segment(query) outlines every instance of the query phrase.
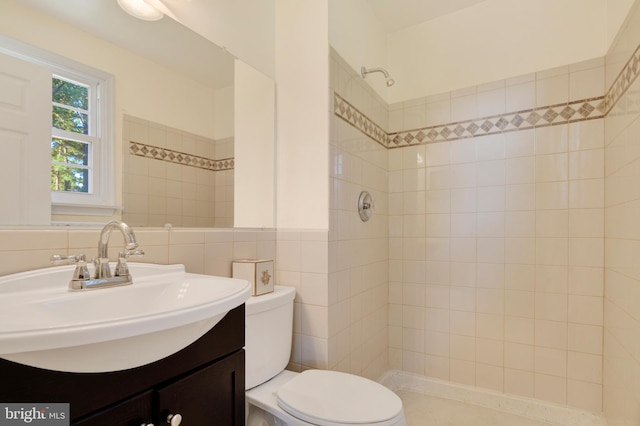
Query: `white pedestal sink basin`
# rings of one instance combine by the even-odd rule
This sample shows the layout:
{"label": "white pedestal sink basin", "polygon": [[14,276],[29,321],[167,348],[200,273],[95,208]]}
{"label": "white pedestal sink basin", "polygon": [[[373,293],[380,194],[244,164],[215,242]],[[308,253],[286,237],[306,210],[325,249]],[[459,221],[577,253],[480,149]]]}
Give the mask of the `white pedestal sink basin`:
{"label": "white pedestal sink basin", "polygon": [[244,303],[251,294],[249,282],[243,280],[205,275],[186,273],[183,265],[165,265],[130,263],[129,267],[134,283],[128,286],[72,292],[67,290],[75,266],[54,267],[0,277],[0,358],[51,370],[75,372],[99,372],[114,371],[137,367],[159,360],[184,348],[206,333],[230,310]]}

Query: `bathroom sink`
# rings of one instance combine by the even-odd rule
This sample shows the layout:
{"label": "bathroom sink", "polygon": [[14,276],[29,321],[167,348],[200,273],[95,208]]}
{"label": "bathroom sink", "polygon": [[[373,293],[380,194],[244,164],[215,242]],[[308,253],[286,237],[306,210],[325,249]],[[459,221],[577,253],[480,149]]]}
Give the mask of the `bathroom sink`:
{"label": "bathroom sink", "polygon": [[77,292],[67,291],[75,266],[52,267],[0,277],[0,358],[46,369],[73,372],[97,372],[114,371],[137,367],[156,361],[172,354],[189,345],[210,330],[230,310],[242,304],[250,295],[250,284],[244,280],[196,274],[185,272],[183,265],[161,265],[130,262],[129,267],[134,283],[126,286]]}

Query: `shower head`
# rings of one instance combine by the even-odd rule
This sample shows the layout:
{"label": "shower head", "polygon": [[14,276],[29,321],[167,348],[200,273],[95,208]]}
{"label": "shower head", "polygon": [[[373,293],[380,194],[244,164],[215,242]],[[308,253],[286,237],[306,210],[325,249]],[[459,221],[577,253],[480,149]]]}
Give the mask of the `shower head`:
{"label": "shower head", "polygon": [[389,77],[389,73],[383,68],[377,67],[379,68],[372,68],[368,69],[362,65],[361,70],[361,75],[363,79],[367,77],[365,76],[370,73],[377,72],[378,72],[382,73],[385,77],[386,81],[386,85],[389,87],[394,86],[392,85],[396,82],[391,78]]}

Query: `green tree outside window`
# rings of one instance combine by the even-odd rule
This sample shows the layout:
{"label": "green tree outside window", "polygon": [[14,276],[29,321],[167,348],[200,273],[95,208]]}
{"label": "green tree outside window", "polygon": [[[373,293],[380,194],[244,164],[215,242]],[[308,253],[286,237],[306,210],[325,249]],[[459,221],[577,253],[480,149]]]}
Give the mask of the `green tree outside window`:
{"label": "green tree outside window", "polygon": [[[77,141],[67,138],[52,137],[51,144],[52,167],[51,172],[51,189],[55,191],[89,193],[89,145],[85,142]],[[52,113],[52,127],[66,132],[89,135],[89,113],[88,109],[89,99],[89,88],[73,82],[53,77],[52,89],[53,108]]]}

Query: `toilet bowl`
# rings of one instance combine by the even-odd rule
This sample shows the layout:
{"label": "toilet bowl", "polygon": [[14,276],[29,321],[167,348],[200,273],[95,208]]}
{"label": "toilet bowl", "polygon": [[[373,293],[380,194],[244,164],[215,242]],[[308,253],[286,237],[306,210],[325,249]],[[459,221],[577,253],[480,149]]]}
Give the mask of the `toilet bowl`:
{"label": "toilet bowl", "polygon": [[273,293],[250,298],[246,303],[246,335],[245,339],[247,426],[313,425],[326,426],[349,425],[402,426],[406,425],[401,399],[397,395],[377,382],[353,374],[322,370],[309,370],[299,373],[284,370],[290,357],[293,317],[293,300],[295,296],[295,288],[276,285]]}

